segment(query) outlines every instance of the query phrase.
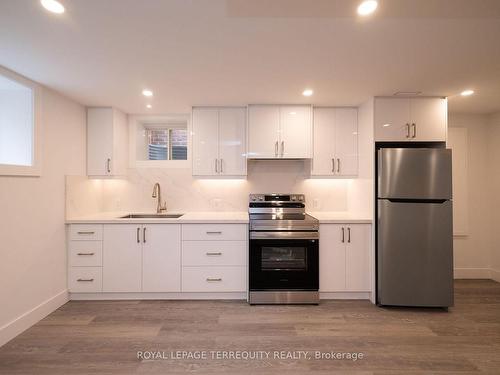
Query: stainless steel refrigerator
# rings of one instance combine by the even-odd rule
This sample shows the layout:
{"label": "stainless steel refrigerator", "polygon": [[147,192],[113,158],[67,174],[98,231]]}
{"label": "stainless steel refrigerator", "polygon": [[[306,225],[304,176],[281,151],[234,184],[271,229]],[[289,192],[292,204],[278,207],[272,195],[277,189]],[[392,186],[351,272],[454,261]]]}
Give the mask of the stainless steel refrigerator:
{"label": "stainless steel refrigerator", "polygon": [[452,171],[451,150],[443,148],[382,148],[378,150],[377,213],[377,299],[378,305],[433,307],[448,307],[453,305],[453,249],[452,216]]}

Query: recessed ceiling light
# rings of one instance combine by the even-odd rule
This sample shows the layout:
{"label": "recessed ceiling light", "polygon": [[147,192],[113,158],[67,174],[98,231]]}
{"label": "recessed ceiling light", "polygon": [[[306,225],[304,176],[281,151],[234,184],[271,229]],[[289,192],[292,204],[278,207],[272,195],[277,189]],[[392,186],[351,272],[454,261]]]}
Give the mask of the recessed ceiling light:
{"label": "recessed ceiling light", "polygon": [[296,112],[291,112],[288,114],[292,115],[296,115]]}
{"label": "recessed ceiling light", "polygon": [[64,13],[65,9],[63,5],[59,2],[55,0],[41,0],[40,2],[45,9],[53,13],[59,14]]}
{"label": "recessed ceiling light", "polygon": [[378,2],[375,0],[368,0],[364,1],[358,6],[357,11],[358,15],[362,16],[366,16],[372,13],[376,10],[378,6]]}
{"label": "recessed ceiling light", "polygon": [[151,104],[147,104],[146,106],[149,110],[150,108],[151,110],[152,106]]}
{"label": "recessed ceiling light", "polygon": [[152,91],[148,89],[144,89],[142,92],[143,95],[147,97],[149,97],[153,96],[153,92]]}
{"label": "recessed ceiling light", "polygon": [[313,90],[311,89],[305,89],[302,94],[304,96],[309,96],[313,95]]}
{"label": "recessed ceiling light", "polygon": [[384,124],[383,123],[383,127],[388,127],[391,125],[388,123]]}
{"label": "recessed ceiling light", "polygon": [[469,96],[474,94],[474,90],[468,89],[461,92],[462,97],[463,96]]}

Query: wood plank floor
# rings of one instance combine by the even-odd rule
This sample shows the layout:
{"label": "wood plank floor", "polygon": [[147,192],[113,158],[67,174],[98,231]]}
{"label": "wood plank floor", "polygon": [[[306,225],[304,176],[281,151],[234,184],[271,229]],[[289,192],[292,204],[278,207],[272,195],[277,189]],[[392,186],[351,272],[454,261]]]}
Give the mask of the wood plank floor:
{"label": "wood plank floor", "polygon": [[[366,301],[324,301],[318,306],[250,306],[241,301],[74,301],[68,303],[0,349],[0,374],[66,374],[178,374],[182,373],[213,374],[393,374],[500,374],[500,283],[484,280],[456,281],[456,305],[451,310],[379,308]],[[208,359],[171,359],[141,360],[137,358],[137,351],[164,352],[168,357],[171,351],[206,351]],[[270,352],[270,358],[256,360],[212,359],[210,351],[261,351]],[[315,351],[328,352],[363,353],[364,358],[356,360],[314,359]],[[307,351],[309,357],[298,359],[274,358],[275,351]]]}

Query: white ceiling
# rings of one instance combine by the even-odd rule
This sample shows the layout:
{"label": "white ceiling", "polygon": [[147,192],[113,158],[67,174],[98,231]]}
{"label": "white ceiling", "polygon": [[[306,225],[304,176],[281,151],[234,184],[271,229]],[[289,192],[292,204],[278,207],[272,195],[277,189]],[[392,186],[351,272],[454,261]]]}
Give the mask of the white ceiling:
{"label": "white ceiling", "polygon": [[[379,10],[371,19],[360,20],[354,15],[358,0],[60,0],[66,7],[66,14],[56,15],[46,12],[36,0],[0,0],[0,64],[57,90],[86,105],[113,105],[130,113],[156,113],[187,112],[192,105],[231,105],[253,103],[312,103],[320,105],[357,105],[374,95],[390,95],[397,91],[420,91],[429,95],[445,95],[450,97],[450,110],[454,112],[492,113],[500,110],[500,0],[379,0]],[[153,110],[146,110],[148,100],[140,94],[145,87],[154,90]],[[465,88],[474,88],[478,94],[466,98],[456,95]],[[301,93],[308,86],[316,93],[310,98],[304,98]]]}

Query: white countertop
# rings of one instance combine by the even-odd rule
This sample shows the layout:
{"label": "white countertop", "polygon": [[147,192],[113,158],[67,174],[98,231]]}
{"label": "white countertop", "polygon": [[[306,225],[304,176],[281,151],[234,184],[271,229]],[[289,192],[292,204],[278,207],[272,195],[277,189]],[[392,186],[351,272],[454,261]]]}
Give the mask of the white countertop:
{"label": "white countertop", "polygon": [[[86,216],[66,219],[66,224],[83,223],[175,223],[184,224],[191,223],[230,223],[234,224],[241,223],[249,223],[248,212],[188,212],[177,218],[120,218],[130,213],[131,212],[105,212]],[[176,214],[179,212],[168,212],[168,214]]]}
{"label": "white countertop", "polygon": [[[229,212],[213,211],[211,212],[188,212],[178,218],[120,218],[131,212],[107,212],[79,217],[70,218],[66,220],[66,224],[87,223],[185,223],[231,223],[235,224],[242,223],[249,223],[248,213],[241,211]],[[316,218],[322,223],[326,224],[331,223],[372,223],[371,215],[367,214],[348,212],[321,212],[306,212]],[[175,214],[178,212],[168,212],[168,214]]]}
{"label": "white countertop", "polygon": [[370,214],[366,213],[344,212],[337,211],[327,212],[322,212],[319,211],[315,212],[306,212],[309,214],[319,220],[323,224],[334,223],[332,224],[341,223],[351,224],[360,223],[372,223],[373,220]]}

